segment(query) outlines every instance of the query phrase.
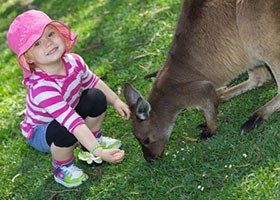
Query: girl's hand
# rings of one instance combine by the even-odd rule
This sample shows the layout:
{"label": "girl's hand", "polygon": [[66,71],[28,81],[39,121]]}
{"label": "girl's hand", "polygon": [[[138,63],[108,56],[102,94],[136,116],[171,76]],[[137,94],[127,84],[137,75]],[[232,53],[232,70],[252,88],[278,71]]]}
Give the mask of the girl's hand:
{"label": "girl's hand", "polygon": [[124,120],[128,120],[130,118],[131,112],[127,104],[126,104],[118,98],[118,100],[117,98],[113,104],[114,107]]}
{"label": "girl's hand", "polygon": [[107,162],[112,164],[116,164],[122,162],[125,156],[125,152],[124,150],[114,149],[102,149],[101,151],[101,149],[97,152],[96,152],[95,156],[98,156],[102,158],[102,160],[106,161]]}

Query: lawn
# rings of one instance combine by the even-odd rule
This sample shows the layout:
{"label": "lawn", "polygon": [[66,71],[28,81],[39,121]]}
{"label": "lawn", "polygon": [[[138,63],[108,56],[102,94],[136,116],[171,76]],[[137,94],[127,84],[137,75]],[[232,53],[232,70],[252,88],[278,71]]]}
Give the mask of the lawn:
{"label": "lawn", "polygon": [[186,110],[178,115],[174,129],[163,158],[152,163],[145,163],[139,144],[133,136],[130,122],[123,121],[110,106],[103,129],[106,135],[121,139],[126,153],[126,157],[123,163],[117,165],[103,164],[90,166],[77,160],[77,165],[90,175],[89,180],[79,187],[72,189],[66,189],[54,181],[51,170],[50,155],[38,152],[27,145],[19,130],[19,123],[23,118],[22,111],[25,105],[25,88],[21,85],[22,73],[17,64],[16,57],[6,46],[6,31],[14,17],[28,8],[34,8],[42,10],[52,17],[68,24],[79,37],[78,42],[73,51],[82,55],[90,68],[124,99],[122,91],[125,82],[129,81],[146,97],[154,80],[145,80],[144,76],[160,68],[164,61],[172,39],[182,0],[98,0],[94,1],[82,0],[67,0],[63,1],[51,0],[46,1],[36,0],[0,0],[0,42],[0,142],[0,199],[134,199],[170,199],[199,200],[204,199],[273,200],[280,199],[280,114],[276,113],[259,127],[244,136],[239,136],[239,127],[251,113],[270,99],[278,92],[274,80],[258,89],[249,92],[220,105],[218,121],[219,129],[215,137],[201,142],[188,141],[186,137],[196,137],[200,131],[194,127],[203,122],[202,114],[195,109]]}

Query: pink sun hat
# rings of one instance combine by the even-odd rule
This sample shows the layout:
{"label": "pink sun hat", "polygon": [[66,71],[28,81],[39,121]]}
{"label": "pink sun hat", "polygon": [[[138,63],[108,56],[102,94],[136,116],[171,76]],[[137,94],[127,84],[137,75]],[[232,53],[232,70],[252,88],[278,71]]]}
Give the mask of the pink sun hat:
{"label": "pink sun hat", "polygon": [[53,25],[62,35],[65,39],[65,52],[69,52],[73,48],[75,44],[77,39],[77,35],[71,32],[70,28],[63,23],[59,21],[53,20],[47,15],[44,12],[36,10],[29,10],[17,16],[11,24],[7,33],[7,37],[8,45],[17,55],[19,64],[23,70],[23,74],[24,78],[30,77],[31,73],[30,67],[23,55],[42,35],[47,25]]}

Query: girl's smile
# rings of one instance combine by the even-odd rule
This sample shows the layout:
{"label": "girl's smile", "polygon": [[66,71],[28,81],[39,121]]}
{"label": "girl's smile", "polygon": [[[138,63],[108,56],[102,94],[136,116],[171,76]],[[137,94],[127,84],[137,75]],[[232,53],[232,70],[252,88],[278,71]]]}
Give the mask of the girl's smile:
{"label": "girl's smile", "polygon": [[53,48],[50,52],[49,50],[49,53],[47,53],[47,56],[54,54],[56,51],[57,53],[58,47]]}

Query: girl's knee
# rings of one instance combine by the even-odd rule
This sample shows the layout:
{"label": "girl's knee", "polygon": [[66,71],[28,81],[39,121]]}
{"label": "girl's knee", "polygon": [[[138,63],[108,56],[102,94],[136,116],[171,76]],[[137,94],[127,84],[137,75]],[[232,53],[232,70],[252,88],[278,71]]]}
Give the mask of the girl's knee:
{"label": "girl's knee", "polygon": [[104,111],[102,113],[106,111],[107,107],[107,100],[105,95],[101,90],[94,88],[93,89],[89,89],[89,94],[88,92],[89,98],[90,98],[93,105],[96,105],[93,107],[100,108],[100,111]]}
{"label": "girl's knee", "polygon": [[59,124],[56,120],[53,120],[49,125],[47,129],[46,138],[48,144],[50,147],[52,143],[59,147],[70,147],[76,144],[77,142],[77,140],[75,136],[71,133],[64,127]]}
{"label": "girl's knee", "polygon": [[71,147],[75,145],[76,145],[77,141],[77,140],[71,133],[67,133],[69,134],[64,135],[63,134],[61,138],[57,138],[57,139],[53,141],[54,144],[59,147]]}
{"label": "girl's knee", "polygon": [[82,112],[81,115],[84,118],[89,116],[90,117],[97,117],[99,116],[107,110],[107,100],[105,95],[101,90],[94,88],[90,89],[89,89],[83,92],[81,99],[78,106],[79,110]]}

